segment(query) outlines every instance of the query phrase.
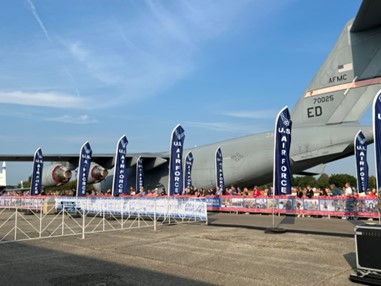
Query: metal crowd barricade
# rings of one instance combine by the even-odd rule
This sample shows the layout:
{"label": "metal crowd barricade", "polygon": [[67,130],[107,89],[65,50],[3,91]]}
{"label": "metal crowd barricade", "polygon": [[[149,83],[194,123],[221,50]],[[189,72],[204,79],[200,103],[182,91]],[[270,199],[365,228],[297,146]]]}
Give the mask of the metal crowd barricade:
{"label": "metal crowd barricade", "polygon": [[55,237],[60,236],[81,235],[83,239],[88,234],[108,231],[125,230],[139,228],[152,228],[156,230],[158,225],[187,223],[198,221],[207,223],[207,215],[206,200],[198,198],[164,197],[125,197],[121,198],[105,197],[85,197],[81,198],[69,197],[9,197],[1,196],[0,201],[0,242],[4,242]]}

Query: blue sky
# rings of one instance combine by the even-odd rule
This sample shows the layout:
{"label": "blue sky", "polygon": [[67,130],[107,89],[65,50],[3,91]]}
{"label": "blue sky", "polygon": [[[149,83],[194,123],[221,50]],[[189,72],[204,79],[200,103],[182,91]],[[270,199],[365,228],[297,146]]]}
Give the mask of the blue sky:
{"label": "blue sky", "polygon": [[[286,105],[293,107],[331,49],[346,22],[357,14],[361,1],[333,0],[329,1],[275,0],[162,1],[92,0],[75,1],[22,0],[18,1],[2,1],[0,5],[0,115],[2,122],[0,154],[32,154],[40,146],[45,154],[60,153],[78,153],[81,145],[89,139],[94,153],[114,153],[116,141],[125,133],[129,140],[129,152],[164,151],[168,149],[170,132],[180,122],[186,131],[186,148],[273,129],[276,113]],[[32,164],[8,163],[8,182],[13,184],[28,177]],[[327,173],[355,173],[351,158],[327,165]],[[363,122],[370,125],[370,115]]]}

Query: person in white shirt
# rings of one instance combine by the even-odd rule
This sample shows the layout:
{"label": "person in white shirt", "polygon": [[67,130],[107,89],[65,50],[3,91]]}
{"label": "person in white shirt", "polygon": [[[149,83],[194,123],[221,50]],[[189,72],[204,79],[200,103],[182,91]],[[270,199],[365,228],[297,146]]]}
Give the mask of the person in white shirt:
{"label": "person in white shirt", "polygon": [[351,184],[347,182],[345,185],[345,189],[344,192],[345,196],[353,196],[353,190],[350,185]]}
{"label": "person in white shirt", "polygon": [[[353,196],[353,189],[351,187],[349,182],[348,181],[345,185],[344,194],[347,198],[346,205],[346,210],[348,213],[351,209],[351,202],[350,198],[354,197]],[[343,216],[342,219],[348,219],[348,217],[347,216]]]}

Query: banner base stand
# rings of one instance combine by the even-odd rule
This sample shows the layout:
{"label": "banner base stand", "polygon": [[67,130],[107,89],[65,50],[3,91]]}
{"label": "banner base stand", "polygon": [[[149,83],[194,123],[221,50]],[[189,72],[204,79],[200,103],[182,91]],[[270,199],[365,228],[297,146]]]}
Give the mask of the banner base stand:
{"label": "banner base stand", "polygon": [[360,273],[356,274],[351,274],[349,277],[350,281],[367,285],[381,285],[381,280],[379,275],[378,277],[371,274],[365,275],[357,275],[362,273]]}
{"label": "banner base stand", "polygon": [[269,228],[266,228],[264,232],[266,233],[277,234],[285,233],[287,230],[283,228],[273,227]]}

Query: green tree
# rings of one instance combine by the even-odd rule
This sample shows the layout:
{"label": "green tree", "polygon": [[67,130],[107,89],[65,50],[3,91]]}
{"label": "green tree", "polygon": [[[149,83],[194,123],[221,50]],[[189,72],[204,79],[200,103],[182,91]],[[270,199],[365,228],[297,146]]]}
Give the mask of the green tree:
{"label": "green tree", "polygon": [[376,177],[374,176],[370,176],[368,180],[368,187],[369,189],[376,188]]}
{"label": "green tree", "polygon": [[299,177],[295,177],[293,182],[293,186],[298,186],[304,188],[309,185],[312,186],[316,186],[316,179],[312,176],[301,176]]}
{"label": "green tree", "polygon": [[297,187],[295,186],[299,186],[299,182],[300,176],[293,176],[292,174],[291,181],[291,185]]}
{"label": "green tree", "polygon": [[20,189],[21,187],[25,188],[29,188],[31,184],[31,181],[27,180],[29,181],[23,181],[17,184],[19,185],[17,185]]}
{"label": "green tree", "polygon": [[329,188],[330,183],[329,182],[330,177],[326,174],[324,173],[322,174],[321,174],[319,178],[316,181],[316,187],[321,188],[319,189],[324,189]]}
{"label": "green tree", "polygon": [[346,182],[348,182],[350,183],[352,187],[356,187],[356,179],[354,176],[347,174],[334,174],[330,176],[329,181],[330,184],[334,184],[339,188],[340,188],[344,187]]}

